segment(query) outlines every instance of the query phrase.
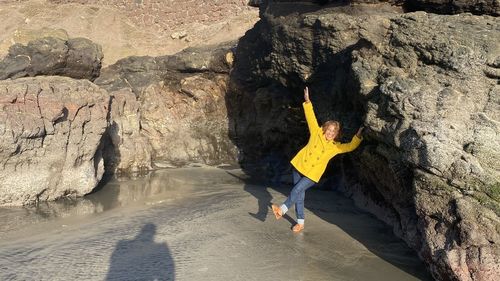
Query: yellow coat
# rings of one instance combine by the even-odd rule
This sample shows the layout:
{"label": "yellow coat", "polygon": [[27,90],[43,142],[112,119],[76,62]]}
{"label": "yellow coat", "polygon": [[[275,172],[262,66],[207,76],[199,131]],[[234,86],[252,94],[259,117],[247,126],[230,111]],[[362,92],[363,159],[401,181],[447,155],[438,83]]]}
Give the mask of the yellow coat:
{"label": "yellow coat", "polygon": [[309,128],[310,136],[309,140],[306,146],[301,149],[291,161],[291,164],[303,175],[317,183],[320,179],[325,170],[330,159],[336,155],[342,153],[349,152],[358,147],[362,139],[355,135],[352,139],[350,143],[342,143],[334,141],[327,141],[321,127],[319,126],[314,113],[313,107],[311,102],[304,102],[303,106],[307,123]]}

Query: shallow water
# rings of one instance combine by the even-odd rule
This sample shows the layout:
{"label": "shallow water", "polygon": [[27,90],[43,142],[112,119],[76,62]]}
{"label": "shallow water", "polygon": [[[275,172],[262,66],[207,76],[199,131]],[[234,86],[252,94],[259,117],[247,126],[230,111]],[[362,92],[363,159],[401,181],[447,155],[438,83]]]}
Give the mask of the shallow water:
{"label": "shallow water", "polygon": [[423,265],[406,245],[392,234],[390,228],[368,214],[357,209],[351,201],[334,192],[310,189],[306,198],[306,230],[296,235],[291,230],[293,213],[277,222],[269,208],[270,202],[282,202],[290,187],[269,187],[248,183],[239,170],[225,170],[213,168],[187,168],[157,171],[141,178],[122,181],[112,180],[99,191],[80,200],[55,202],[29,208],[0,208],[0,280],[398,280],[431,280]]}

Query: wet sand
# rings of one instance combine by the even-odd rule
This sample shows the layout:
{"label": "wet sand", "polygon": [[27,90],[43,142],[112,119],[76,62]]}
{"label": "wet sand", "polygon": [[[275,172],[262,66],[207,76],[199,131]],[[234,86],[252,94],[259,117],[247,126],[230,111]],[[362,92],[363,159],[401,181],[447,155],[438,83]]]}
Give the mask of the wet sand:
{"label": "wet sand", "polygon": [[357,209],[350,200],[335,192],[310,189],[306,197],[306,230],[298,235],[291,231],[294,213],[277,222],[269,208],[270,202],[283,202],[291,187],[271,187],[250,183],[239,170],[227,170],[204,167],[157,171],[141,178],[122,181],[111,180],[99,191],[80,200],[42,204],[36,208],[0,208],[0,280],[315,280],[431,280],[423,265],[409,248],[391,233],[390,228],[370,215]]}

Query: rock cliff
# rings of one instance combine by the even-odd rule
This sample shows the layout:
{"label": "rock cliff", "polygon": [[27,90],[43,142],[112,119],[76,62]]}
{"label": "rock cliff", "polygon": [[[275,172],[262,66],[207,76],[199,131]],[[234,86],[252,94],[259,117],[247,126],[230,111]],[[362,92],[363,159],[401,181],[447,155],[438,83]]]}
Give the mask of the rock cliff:
{"label": "rock cliff", "polygon": [[500,181],[499,124],[500,116],[499,99],[500,21],[495,17],[466,14],[440,15],[422,12],[404,13],[402,9],[385,4],[329,5],[319,7],[311,3],[291,3],[284,1],[273,1],[261,6],[261,20],[241,39],[236,53],[229,100],[232,138],[242,152],[242,165],[247,168],[276,152],[289,159],[308,140],[301,107],[302,88],[308,84],[319,123],[332,119],[341,120],[344,138],[349,139],[360,125],[367,126],[364,143],[356,152],[332,160],[329,175],[339,179],[334,186],[353,198],[358,205],[372,212],[392,226],[395,233],[404,239],[428,265],[437,280],[495,280],[500,274]]}

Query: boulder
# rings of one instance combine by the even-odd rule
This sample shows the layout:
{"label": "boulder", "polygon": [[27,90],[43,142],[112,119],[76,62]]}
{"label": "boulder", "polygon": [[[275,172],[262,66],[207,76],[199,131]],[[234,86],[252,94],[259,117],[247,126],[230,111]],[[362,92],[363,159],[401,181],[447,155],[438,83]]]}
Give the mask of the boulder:
{"label": "boulder", "polygon": [[0,205],[25,205],[65,197],[81,196],[90,192],[96,187],[104,172],[104,163],[102,155],[103,147],[101,143],[107,127],[110,98],[109,94],[87,80],[75,80],[64,77],[35,77],[12,80],[0,81],[0,152],[1,156],[0,181]]}
{"label": "boulder", "polygon": [[500,275],[500,184],[499,124],[500,117],[498,75],[500,53],[497,44],[500,40],[497,18],[489,16],[428,14],[424,12],[399,13],[384,9],[374,10],[372,6],[359,4],[347,10],[343,7],[328,7],[323,10],[301,13],[301,6],[286,5],[287,13],[275,13],[284,9],[279,2],[263,8],[261,21],[241,39],[235,54],[235,66],[231,74],[231,87],[229,96],[231,135],[241,152],[243,167],[253,167],[274,150],[290,159],[307,141],[307,132],[301,107],[303,88],[308,85],[319,123],[332,119],[341,120],[344,140],[349,140],[360,125],[366,126],[365,141],[357,151],[334,159],[328,174],[340,179],[334,187],[353,198],[359,206],[372,212],[393,227],[395,233],[406,241],[428,265],[434,277],[439,280],[493,280]]}
{"label": "boulder", "polygon": [[100,46],[85,38],[74,38],[65,40],[55,37],[46,37],[30,41],[27,45],[15,44],[10,47],[8,55],[0,62],[0,80],[9,78],[32,77],[42,75],[54,75],[65,76],[77,79],[84,79],[93,80],[99,76],[103,54]]}

